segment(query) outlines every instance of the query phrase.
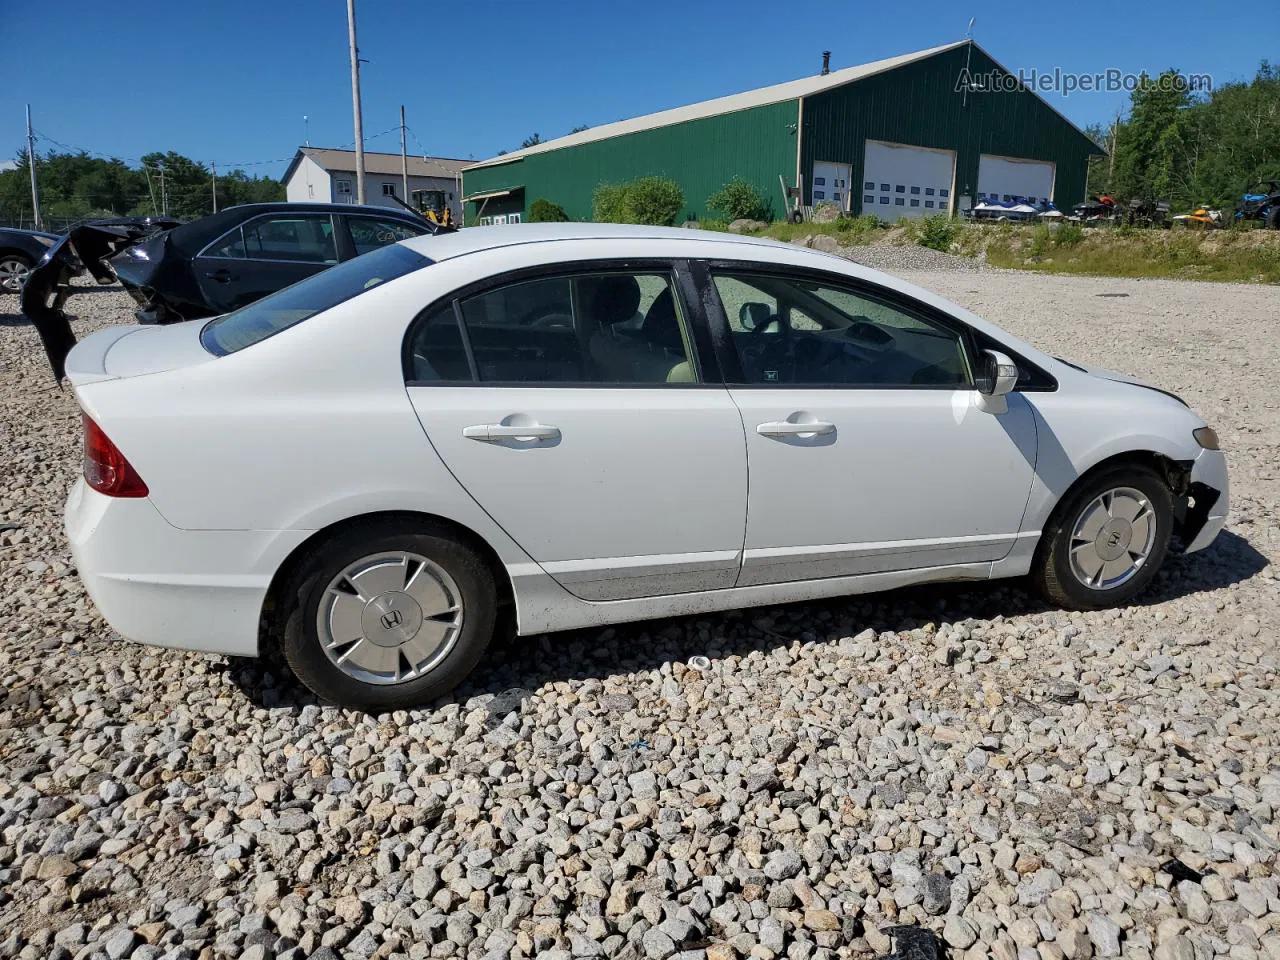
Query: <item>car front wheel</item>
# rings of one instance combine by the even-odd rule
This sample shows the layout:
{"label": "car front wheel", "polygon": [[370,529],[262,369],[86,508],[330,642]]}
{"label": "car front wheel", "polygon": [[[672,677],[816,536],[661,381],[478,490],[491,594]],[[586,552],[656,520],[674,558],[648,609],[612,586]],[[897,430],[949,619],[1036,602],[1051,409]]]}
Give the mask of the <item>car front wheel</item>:
{"label": "car front wheel", "polygon": [[1140,464],[1123,464],[1101,470],[1070,494],[1046,528],[1033,574],[1043,595],[1053,604],[1072,609],[1097,609],[1124,605],[1148,587],[1166,554],[1173,524],[1173,497],[1165,481],[1154,471]]}
{"label": "car front wheel", "polygon": [[372,523],[347,530],[323,546],[294,582],[292,608],[285,627],[282,651],[292,671],[314,694],[343,706],[375,712],[419,707],[449,692],[469,674],[486,649],[494,633],[496,592],[489,566],[474,550],[438,530],[405,531],[401,524]]}

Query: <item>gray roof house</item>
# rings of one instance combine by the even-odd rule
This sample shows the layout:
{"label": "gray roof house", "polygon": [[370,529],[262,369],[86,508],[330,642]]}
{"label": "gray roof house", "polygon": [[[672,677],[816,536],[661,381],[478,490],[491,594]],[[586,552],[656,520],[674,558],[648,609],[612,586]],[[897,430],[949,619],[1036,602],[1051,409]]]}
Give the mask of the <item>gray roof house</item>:
{"label": "gray roof house", "polygon": [[[438,214],[448,207],[455,219],[461,216],[460,170],[470,161],[453,158],[414,156],[407,157],[409,196],[404,196],[401,154],[365,151],[365,191],[367,204],[398,207],[397,198],[420,210],[434,209]],[[286,199],[291,202],[317,202],[356,203],[355,151],[304,146],[298,149],[282,179],[286,187]]]}

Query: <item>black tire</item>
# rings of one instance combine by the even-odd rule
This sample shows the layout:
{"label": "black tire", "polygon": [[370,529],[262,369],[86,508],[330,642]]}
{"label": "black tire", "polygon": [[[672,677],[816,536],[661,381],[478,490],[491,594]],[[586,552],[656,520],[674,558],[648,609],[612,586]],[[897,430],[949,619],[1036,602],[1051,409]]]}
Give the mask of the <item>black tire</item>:
{"label": "black tire", "polygon": [[[490,567],[477,552],[440,529],[425,524],[406,527],[405,522],[374,521],[347,529],[321,545],[295,578],[287,594],[289,607],[281,646],[285,659],[295,676],[318,697],[346,707],[377,713],[423,706],[451,691],[470,673],[485,652],[493,636],[496,617],[496,588]],[[389,683],[367,682],[343,672],[323,649],[318,620],[322,601],[335,577],[363,558],[400,551],[415,554],[437,565],[451,578],[460,596],[462,621],[443,657],[419,677]]]}
{"label": "black tire", "polygon": [[793,210],[788,218],[791,223],[796,224],[801,224],[804,219],[803,212],[799,210]]}
{"label": "black tire", "polygon": [[[1039,592],[1052,604],[1068,609],[1085,610],[1124,606],[1148,587],[1166,556],[1173,525],[1173,497],[1165,480],[1154,470],[1142,464],[1124,463],[1101,469],[1068,494],[1055,511],[1044,531],[1033,567],[1032,578]],[[1127,580],[1109,588],[1096,588],[1085,584],[1073,569],[1071,560],[1072,534],[1085,511],[1103,494],[1119,488],[1132,488],[1145,496],[1151,507],[1155,523],[1154,540],[1144,562]]]}
{"label": "black tire", "polygon": [[1273,230],[1280,230],[1280,206],[1277,206],[1268,212],[1266,223],[1267,228]]}

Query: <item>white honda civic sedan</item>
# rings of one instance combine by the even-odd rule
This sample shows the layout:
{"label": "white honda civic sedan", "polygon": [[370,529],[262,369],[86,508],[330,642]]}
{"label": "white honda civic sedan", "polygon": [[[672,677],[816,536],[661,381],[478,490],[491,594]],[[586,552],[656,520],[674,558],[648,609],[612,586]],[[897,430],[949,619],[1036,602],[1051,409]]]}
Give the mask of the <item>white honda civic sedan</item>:
{"label": "white honda civic sedan", "polygon": [[93,334],[71,352],[66,368],[84,415],[84,475],[70,493],[65,524],[80,575],[104,616],[123,636],[145,643],[252,657],[277,642],[296,675],[319,696],[358,708],[383,711],[425,703],[458,685],[486,651],[500,604],[512,604],[520,635],[870,591],[930,581],[1030,576],[1053,603],[1081,609],[1126,604],[1149,584],[1169,549],[1202,550],[1221,531],[1227,514],[1228,472],[1214,432],[1177,397],[1116,374],[1054,359],[931,293],[839,258],[779,243],[685,230],[566,224],[475,229],[405,241],[362,256],[215,320],[162,327],[119,326]]}

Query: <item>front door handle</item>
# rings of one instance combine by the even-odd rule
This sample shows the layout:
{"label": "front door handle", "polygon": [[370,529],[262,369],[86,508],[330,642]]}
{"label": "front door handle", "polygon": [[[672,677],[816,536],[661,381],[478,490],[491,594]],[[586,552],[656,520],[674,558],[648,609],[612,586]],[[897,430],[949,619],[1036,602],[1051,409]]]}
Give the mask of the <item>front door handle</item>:
{"label": "front door handle", "polygon": [[226,283],[236,279],[236,276],[226,269],[219,269],[214,271],[207,271],[205,274],[206,277],[220,283]]}
{"label": "front door handle", "polygon": [[825,435],[835,432],[835,425],[829,422],[819,421],[804,422],[777,421],[761,423],[757,426],[756,432],[763,436],[785,437],[803,435]]}
{"label": "front door handle", "polygon": [[539,440],[557,440],[562,436],[558,427],[538,424],[529,425],[483,424],[464,427],[463,434],[464,438],[487,442],[506,440],[530,441]]}

